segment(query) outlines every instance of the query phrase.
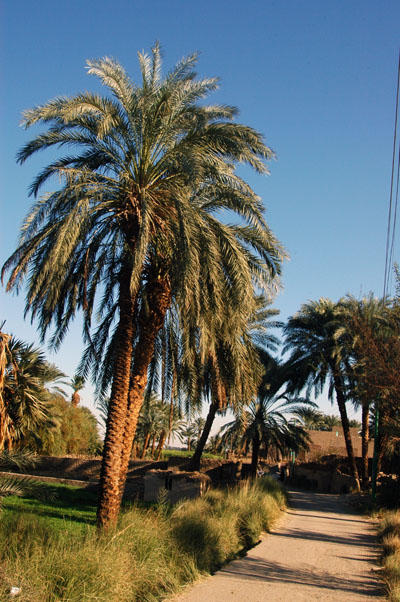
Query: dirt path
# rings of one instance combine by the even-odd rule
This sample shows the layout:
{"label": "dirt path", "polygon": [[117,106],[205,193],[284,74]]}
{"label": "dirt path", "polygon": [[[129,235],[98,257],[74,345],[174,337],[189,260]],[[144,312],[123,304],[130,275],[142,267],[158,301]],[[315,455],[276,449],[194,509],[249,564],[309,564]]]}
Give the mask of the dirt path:
{"label": "dirt path", "polygon": [[172,602],[263,602],[267,601],[300,602],[322,601],[327,602],[357,602],[369,599],[384,600],[376,574],[378,550],[372,524],[357,514],[337,495],[292,491],[289,511],[272,532],[267,536],[243,558],[229,564],[219,572],[187,590],[184,594],[174,598]]}

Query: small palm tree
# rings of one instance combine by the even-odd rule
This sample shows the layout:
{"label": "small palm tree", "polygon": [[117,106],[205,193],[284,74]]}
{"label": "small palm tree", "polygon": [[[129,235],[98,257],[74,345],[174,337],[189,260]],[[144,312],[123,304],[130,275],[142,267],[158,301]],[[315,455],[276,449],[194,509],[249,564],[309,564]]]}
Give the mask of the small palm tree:
{"label": "small palm tree", "polygon": [[187,447],[188,452],[192,451],[192,447],[196,442],[196,438],[199,432],[198,426],[192,422],[187,422],[182,424],[177,433],[178,437],[183,444]]}
{"label": "small palm tree", "polygon": [[143,445],[141,458],[144,458],[151,440],[152,440],[151,451],[151,457],[154,457],[155,444],[156,438],[160,436],[166,425],[168,419],[166,406],[153,394],[147,402],[142,406],[142,410],[139,416],[138,424],[138,428],[143,438]]}
{"label": "small palm tree", "polygon": [[227,314],[224,327],[216,328],[212,331],[212,321],[206,325],[212,333],[204,363],[199,362],[200,369],[197,373],[199,377],[199,387],[205,398],[210,400],[209,409],[203,431],[199,439],[193,456],[190,463],[191,470],[199,470],[201,455],[208,439],[214,419],[217,413],[224,414],[228,408],[236,411],[250,400],[255,397],[262,381],[263,370],[262,359],[269,358],[269,350],[275,350],[278,342],[275,336],[271,332],[271,328],[281,326],[279,322],[271,319],[277,315],[279,311],[269,308],[270,302],[262,295],[256,295],[254,299],[254,306],[252,314],[244,318],[239,310]]}
{"label": "small palm tree", "polygon": [[1,359],[0,419],[0,451],[6,446],[9,450],[28,433],[33,433],[42,425],[52,423],[51,414],[51,396],[59,393],[59,386],[65,376],[56,366],[47,362],[42,352],[34,347],[3,333],[0,333],[1,344],[2,348],[0,351]]}
{"label": "small palm tree", "polygon": [[80,402],[80,398],[79,391],[83,389],[85,385],[85,380],[82,376],[78,375],[75,375],[71,380],[69,386],[73,389],[73,393],[71,399],[71,404],[76,408]]}
{"label": "small palm tree", "polygon": [[238,415],[234,421],[223,426],[220,431],[221,440],[223,444],[230,444],[234,442],[246,450],[251,448],[252,452],[251,467],[251,475],[256,477],[259,457],[261,447],[264,447],[264,454],[266,458],[271,451],[279,451],[283,456],[290,450],[298,451],[308,447],[308,435],[302,426],[290,422],[290,416],[296,413],[310,403],[301,399],[291,399],[284,396],[271,396],[267,395],[251,403],[247,410]]}
{"label": "small palm tree", "polygon": [[330,415],[324,415],[323,418],[323,422],[326,427],[330,429],[330,428],[337,427],[342,425],[340,417],[336,415],[332,414]]}

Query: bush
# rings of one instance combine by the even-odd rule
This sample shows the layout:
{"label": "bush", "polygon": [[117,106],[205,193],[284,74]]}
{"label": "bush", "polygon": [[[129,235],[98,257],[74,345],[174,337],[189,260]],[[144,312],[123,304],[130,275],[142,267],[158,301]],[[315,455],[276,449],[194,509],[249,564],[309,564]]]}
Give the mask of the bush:
{"label": "bush", "polygon": [[251,483],[245,482],[239,487],[225,491],[213,490],[207,493],[203,498],[180,504],[171,515],[171,525],[173,536],[180,547],[191,556],[199,570],[207,570],[212,571],[218,568],[225,562],[240,554],[243,550],[255,544],[259,539],[262,530],[268,530],[280,511],[285,505],[286,499],[282,489],[276,481],[267,476]]}
{"label": "bush", "polygon": [[35,433],[25,437],[21,440],[20,445],[42,455],[56,456],[75,455],[87,455],[92,456],[101,453],[102,443],[99,434],[97,421],[90,409],[84,406],[75,407],[63,398],[59,396],[52,399],[51,411],[54,424],[42,426],[36,429]]}
{"label": "bush", "polygon": [[384,507],[390,509],[394,509],[399,508],[400,504],[400,480],[398,479],[394,480],[390,478],[386,478],[381,480],[379,484],[378,493],[377,497],[379,506]]}

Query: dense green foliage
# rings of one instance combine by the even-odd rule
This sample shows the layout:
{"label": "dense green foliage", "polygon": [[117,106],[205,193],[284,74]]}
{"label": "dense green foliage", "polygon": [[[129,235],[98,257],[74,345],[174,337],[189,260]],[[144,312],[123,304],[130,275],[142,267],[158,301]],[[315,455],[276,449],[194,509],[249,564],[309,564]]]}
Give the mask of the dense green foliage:
{"label": "dense green foliage", "polygon": [[[78,491],[79,504],[73,504],[72,487],[59,494],[59,506],[48,510],[43,506],[31,506],[32,512],[16,512],[17,507],[11,498],[0,522],[0,598],[5,599],[12,585],[22,589],[18,599],[24,602],[43,602],[96,600],[100,602],[155,602],[176,591],[183,585],[192,581],[202,572],[211,572],[257,541],[262,530],[268,530],[285,504],[285,496],[276,482],[266,478],[228,491],[211,491],[202,498],[181,503],[172,509],[162,504],[149,509],[133,507],[121,515],[117,531],[109,536],[99,537],[90,523],[96,519],[86,492]],[[59,517],[64,511],[66,519],[52,518],[55,512]]]}
{"label": "dense green foliage", "polygon": [[38,428],[34,434],[24,440],[24,444],[38,453],[44,455],[52,455],[56,456],[69,455],[95,455],[101,453],[101,447],[102,443],[99,435],[96,417],[87,407],[83,406],[74,407],[73,403],[66,401],[62,396],[52,397],[51,404],[51,411],[54,422],[52,429],[44,427]]}

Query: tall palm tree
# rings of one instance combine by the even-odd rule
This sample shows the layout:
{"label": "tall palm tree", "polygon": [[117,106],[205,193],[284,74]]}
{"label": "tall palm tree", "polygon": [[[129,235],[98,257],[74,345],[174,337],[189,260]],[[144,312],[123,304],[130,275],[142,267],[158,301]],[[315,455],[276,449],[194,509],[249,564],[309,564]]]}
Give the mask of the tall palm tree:
{"label": "tall palm tree", "polygon": [[362,429],[363,481],[368,483],[368,458],[369,416],[372,408],[379,403],[381,420],[385,421],[391,413],[390,409],[393,405],[393,399],[397,398],[400,388],[392,385],[400,382],[399,375],[399,326],[400,322],[395,303],[389,299],[378,299],[371,294],[358,301],[349,295],[343,302],[343,310],[346,320],[346,329],[348,333],[352,356],[352,376],[350,394],[356,407],[362,406]]}
{"label": "tall palm tree", "polygon": [[[5,402],[5,395],[4,391],[5,389],[6,379],[11,370],[15,371],[17,370],[17,366],[15,362],[9,362],[12,357],[10,352],[9,345],[12,336],[5,333],[0,330],[0,451],[4,444],[3,442],[6,436],[7,426],[8,421],[7,414],[7,410]],[[4,325],[4,321],[1,326],[1,329]]]}
{"label": "tall palm tree", "polygon": [[[119,63],[108,58],[88,62],[88,74],[97,75],[113,96],[84,93],[71,97],[61,97],[25,112],[24,121],[26,128],[41,123],[49,128],[24,146],[19,154],[20,164],[36,152],[53,146],[73,148],[74,153],[53,161],[33,181],[30,192],[35,195],[52,176],[59,176],[63,187],[39,200],[25,220],[19,246],[2,269],[11,271],[7,288],[17,290],[27,276],[28,283],[26,311],[38,319],[43,338],[53,322],[56,328],[51,343],[56,347],[61,343],[78,308],[83,311],[86,342],[89,346],[86,367],[102,365],[104,349],[111,365],[111,391],[101,475],[98,526],[113,527],[118,516],[132,443],[147,381],[147,373],[156,337],[173,302],[197,314],[205,304],[221,314],[228,281],[233,288],[235,305],[252,305],[252,283],[266,287],[279,270],[283,252],[264,221],[260,200],[235,171],[237,162],[246,163],[260,173],[268,173],[264,161],[274,155],[254,129],[233,122],[237,109],[227,106],[211,106],[199,102],[217,87],[217,79],[195,79],[195,55],[182,60],[162,79],[160,50],[157,44],[150,55],[139,53],[141,84],[133,83]],[[214,214],[221,209],[231,209],[248,223],[226,227]],[[100,294],[99,311],[102,321],[93,339],[91,333],[92,313]],[[200,287],[206,276],[211,286],[206,290]]]}
{"label": "tall palm tree", "polygon": [[301,309],[294,316],[290,317],[284,329],[285,337],[284,353],[290,350],[291,354],[285,365],[289,383],[288,392],[298,392],[307,387],[307,392],[314,388],[315,394],[320,394],[326,382],[329,382],[328,394],[332,401],[335,392],[343,430],[350,467],[356,486],[359,490],[359,477],[351,438],[349,422],[346,406],[346,394],[348,390],[350,370],[349,363],[349,350],[346,344],[346,335],[343,335],[343,317],[340,304],[324,298],[317,301],[311,301],[302,305]]}
{"label": "tall palm tree", "polygon": [[340,309],[343,314],[343,326],[339,333],[340,337],[347,342],[349,355],[351,359],[351,377],[349,383],[349,394],[356,408],[362,407],[362,426],[361,430],[362,440],[362,481],[366,486],[369,477],[368,466],[369,419],[371,404],[378,400],[371,398],[371,392],[368,387],[363,386],[363,380],[365,369],[363,362],[363,354],[360,347],[360,341],[369,330],[374,335],[382,336],[389,328],[387,317],[387,311],[389,307],[388,300],[376,298],[371,294],[361,299],[357,299],[350,295],[340,301]]}

